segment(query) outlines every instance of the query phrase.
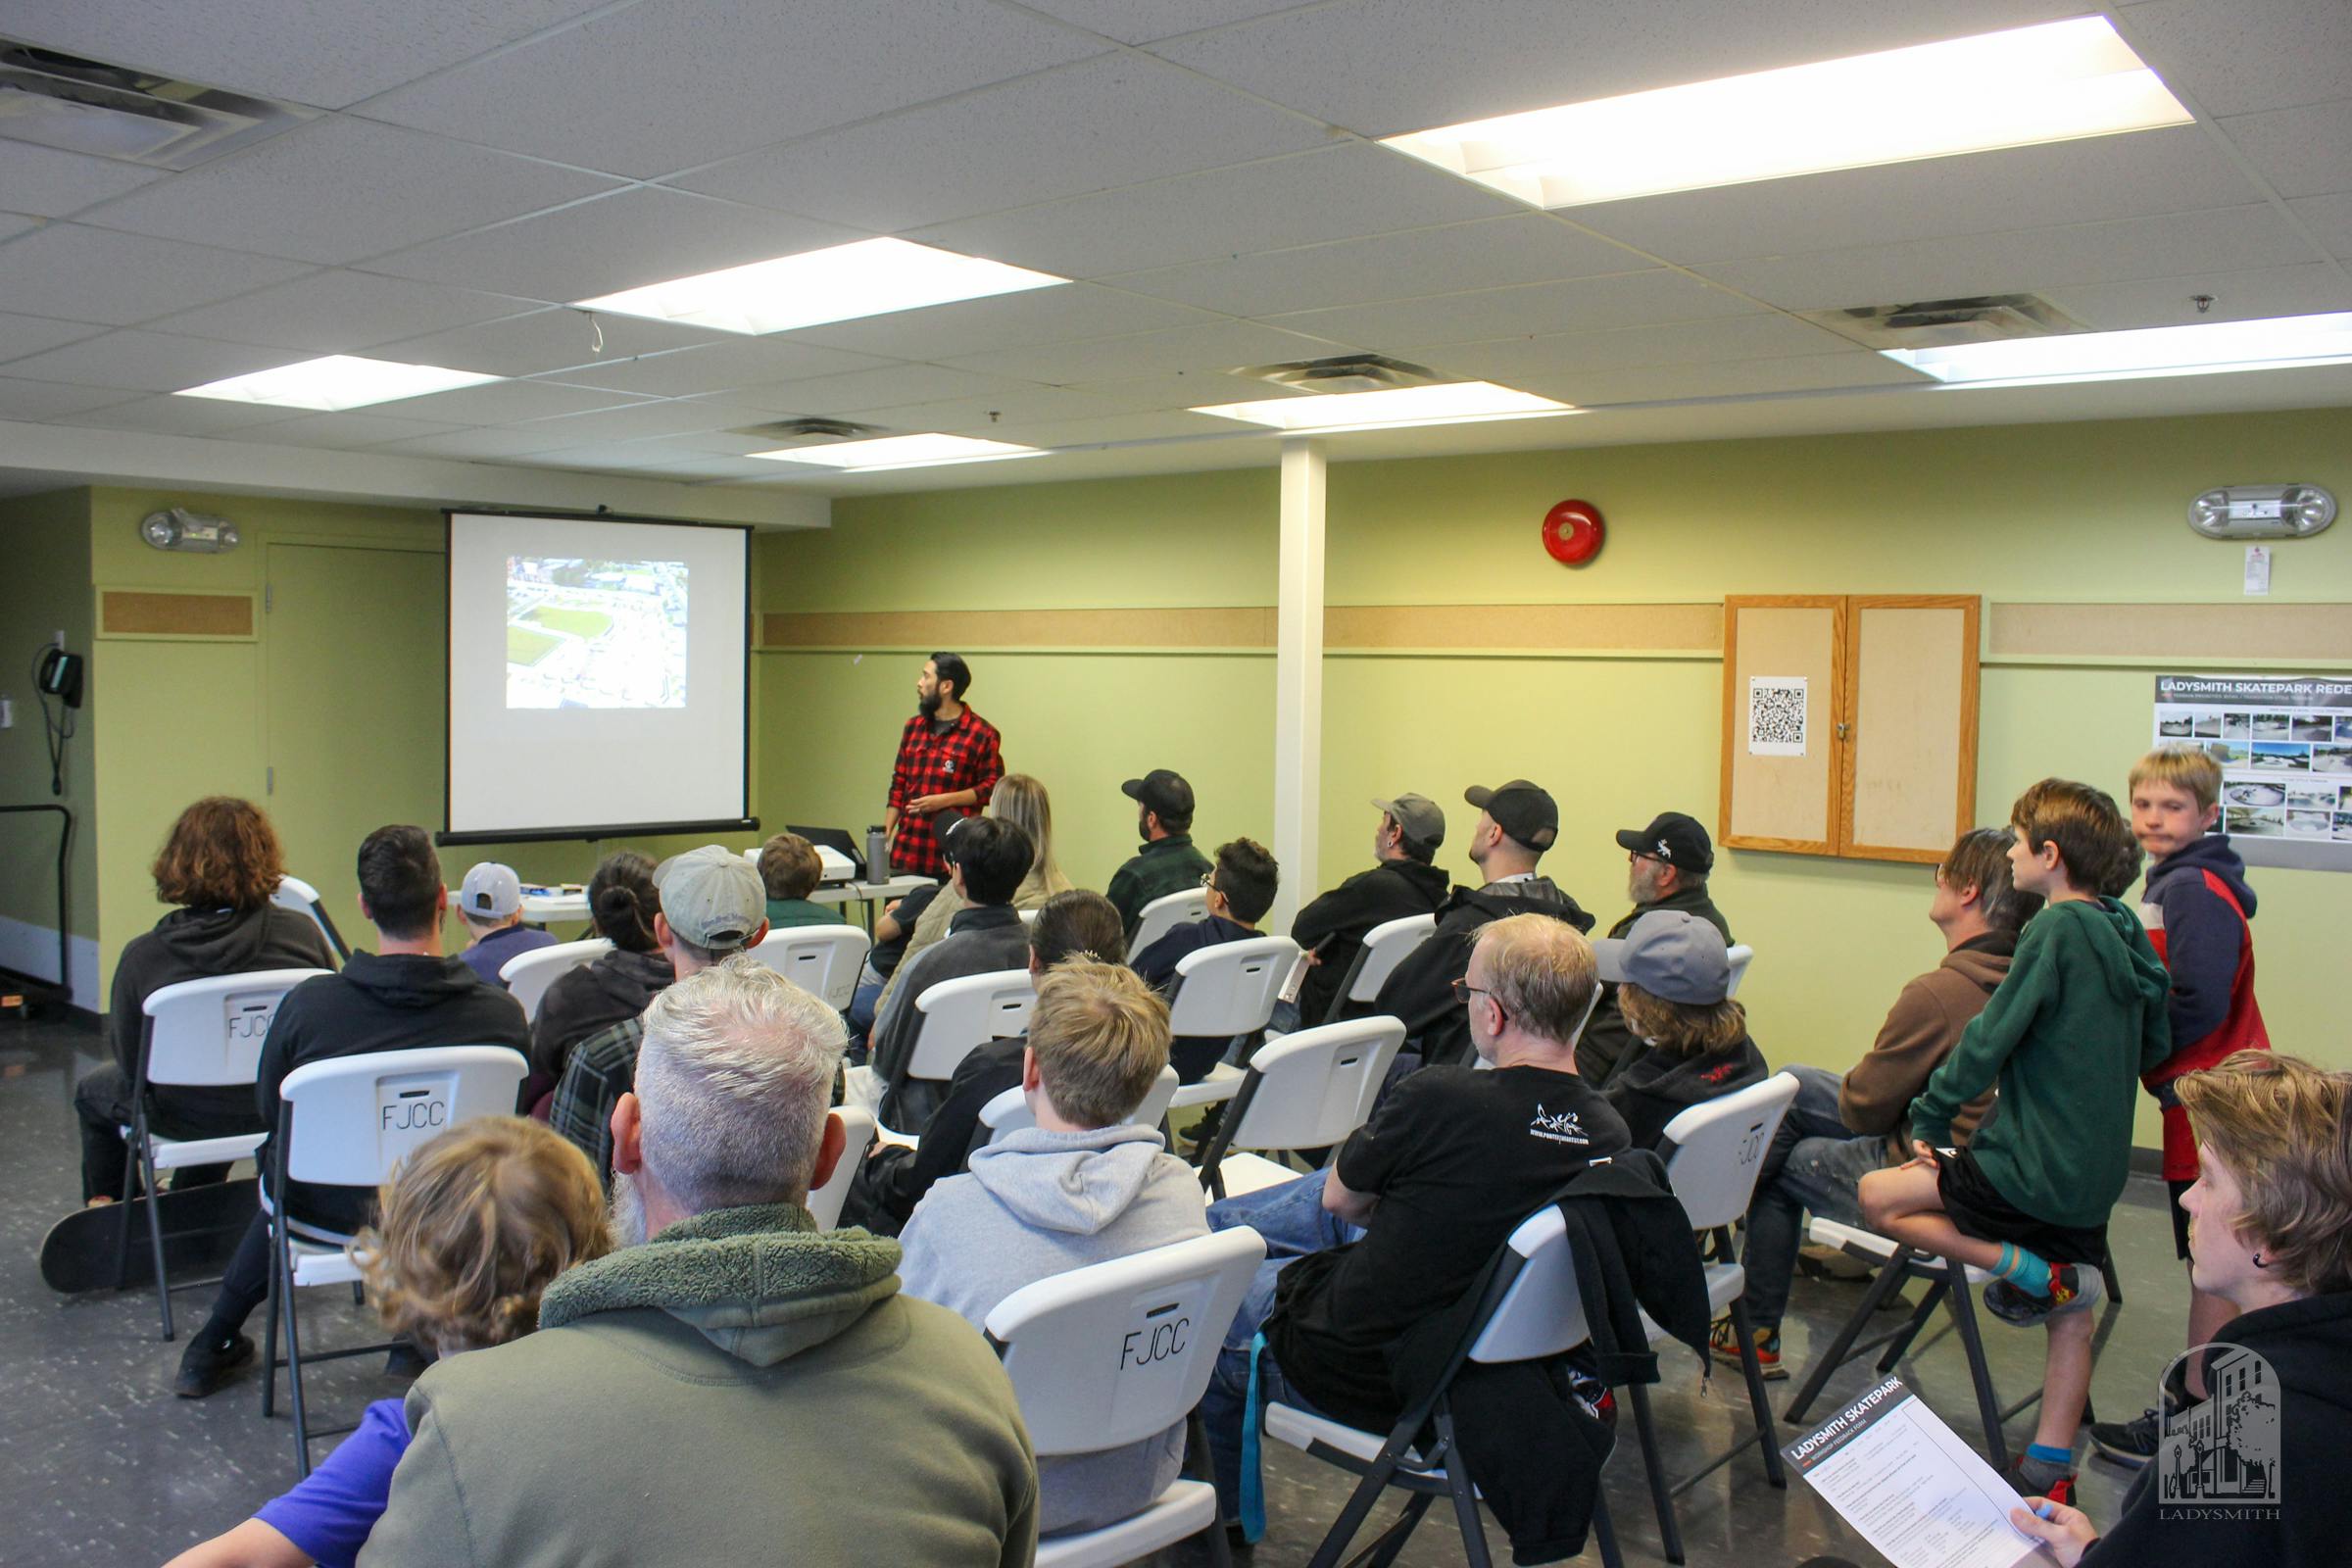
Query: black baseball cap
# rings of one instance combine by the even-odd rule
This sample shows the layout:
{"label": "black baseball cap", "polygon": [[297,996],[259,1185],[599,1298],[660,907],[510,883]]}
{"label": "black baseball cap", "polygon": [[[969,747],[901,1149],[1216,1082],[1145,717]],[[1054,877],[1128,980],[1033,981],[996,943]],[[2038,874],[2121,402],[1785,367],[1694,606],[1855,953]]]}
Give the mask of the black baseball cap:
{"label": "black baseball cap", "polygon": [[1142,778],[1126,780],[1121,786],[1123,793],[1162,818],[1188,818],[1195,809],[1194,792],[1183,776],[1170,769],[1153,769]]}
{"label": "black baseball cap", "polygon": [[1710,838],[1701,823],[1686,814],[1672,811],[1659,813],[1644,830],[1620,830],[1614,835],[1618,845],[1630,853],[1651,857],[1676,867],[1703,873],[1711,869],[1714,858]]}
{"label": "black baseball cap", "polygon": [[1495,788],[1474,786],[1465,791],[1465,802],[1485,811],[1511,838],[1529,849],[1546,850],[1556,841],[1559,818],[1554,799],[1541,787],[1525,779],[1515,779]]}

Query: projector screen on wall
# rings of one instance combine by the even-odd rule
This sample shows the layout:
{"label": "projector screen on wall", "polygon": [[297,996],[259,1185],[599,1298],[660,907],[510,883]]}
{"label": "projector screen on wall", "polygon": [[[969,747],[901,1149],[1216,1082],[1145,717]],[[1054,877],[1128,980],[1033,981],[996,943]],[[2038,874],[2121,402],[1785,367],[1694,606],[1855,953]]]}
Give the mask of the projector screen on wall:
{"label": "projector screen on wall", "polygon": [[443,843],[755,827],[748,813],[749,529],[620,518],[469,513],[448,512],[448,781]]}

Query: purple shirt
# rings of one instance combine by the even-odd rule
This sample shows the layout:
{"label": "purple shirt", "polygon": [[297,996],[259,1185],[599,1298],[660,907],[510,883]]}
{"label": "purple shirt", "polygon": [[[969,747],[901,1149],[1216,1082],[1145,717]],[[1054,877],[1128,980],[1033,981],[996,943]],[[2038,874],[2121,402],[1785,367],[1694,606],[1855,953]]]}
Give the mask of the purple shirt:
{"label": "purple shirt", "polygon": [[402,1398],[378,1400],[368,1406],[358,1427],[304,1480],[291,1491],[266,1504],[255,1515],[325,1568],[350,1568],[387,1503],[394,1472],[410,1442]]}

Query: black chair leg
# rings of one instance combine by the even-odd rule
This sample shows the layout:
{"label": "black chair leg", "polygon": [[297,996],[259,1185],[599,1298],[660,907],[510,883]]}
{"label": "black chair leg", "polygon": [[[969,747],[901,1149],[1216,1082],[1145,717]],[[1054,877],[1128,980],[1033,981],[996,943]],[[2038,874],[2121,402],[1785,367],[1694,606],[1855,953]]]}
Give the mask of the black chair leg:
{"label": "black chair leg", "polygon": [[2002,1427],[2000,1402],[1992,1382],[1970,1291],[1961,1265],[1955,1262],[1948,1265],[1958,1277],[1946,1298],[1965,1352],[1986,1443],[1987,1456],[1995,1470],[2005,1470],[2009,1458]]}
{"label": "black chair leg", "polygon": [[1740,1296],[1730,1302],[1730,1311],[1741,1352],[1741,1366],[1750,1400],[1768,1483],[1776,1489],[1786,1490],[1787,1481],[1777,1440],[1777,1430],[1769,1404],[1756,1352],[1750,1321],[1743,1298]]}
{"label": "black chair leg", "polygon": [[1907,1272],[1904,1260],[1908,1253],[1899,1250],[1880,1270],[1853,1314],[1840,1329],[1828,1349],[1817,1355],[1790,1404],[1785,1409],[1785,1417],[1792,1422],[1802,1421],[1805,1411],[1820,1395],[1829,1378],[1845,1362],[1854,1343],[1882,1305],[1898,1289]]}
{"label": "black chair leg", "polygon": [[1659,1450],[1645,1386],[1631,1383],[1626,1390],[1636,1417],[1637,1431],[1642,1452],[1645,1474],[1660,1530],[1663,1552],[1668,1562],[1679,1565],[1686,1560],[1669,1490],[1664,1476],[1662,1456]]}
{"label": "black chair leg", "polygon": [[[137,1178],[137,1160],[130,1156],[130,1149],[126,1148],[122,1184],[118,1202],[118,1266],[115,1287],[119,1292],[126,1283],[130,1238],[131,1212],[128,1205],[132,1200]],[[143,1125],[135,1118],[130,1137],[143,1143]]]}
{"label": "black chair leg", "polygon": [[1436,1417],[1437,1429],[1446,1463],[1447,1482],[1470,1568],[1491,1568],[1492,1563],[1479,1505],[1467,1467],[1456,1444],[1452,1419],[1448,1410],[1441,1406]]}
{"label": "black chair leg", "polygon": [[1891,1372],[1910,1348],[1949,1288],[1947,1280],[1939,1274],[1929,1286],[1905,1326],[1892,1337],[1877,1364],[1877,1371],[1883,1376]]}
{"label": "black chair leg", "polygon": [[2111,1251],[2103,1254],[2100,1264],[2100,1269],[2109,1301],[2117,1305],[2123,1304],[2124,1297],[2118,1271]]}
{"label": "black chair leg", "polygon": [[274,1232],[274,1219],[265,1221],[271,1226],[269,1286],[265,1303],[264,1345],[261,1359],[261,1413],[266,1420],[274,1414],[274,1394],[277,1369],[277,1333],[282,1285]]}
{"label": "black chair leg", "polygon": [[[1189,1415],[1187,1423],[1187,1445],[1181,1472],[1192,1479],[1206,1482],[1214,1481],[1203,1417],[1197,1406]],[[1232,1568],[1232,1555],[1223,1520],[1219,1517],[1202,1535],[1212,1568]]]}
{"label": "black chair leg", "polygon": [[138,1160],[146,1190],[149,1237],[162,1325],[162,1339],[169,1343],[175,1338],[171,1292],[167,1271],[159,1203],[156,1200],[159,1188],[151,1151],[143,1139]]}
{"label": "black chair leg", "polygon": [[307,1479],[311,1472],[305,1393],[302,1378],[297,1300],[290,1234],[281,1230],[279,1254],[283,1286],[281,1297],[287,1351],[289,1399],[293,1420],[299,1478]]}
{"label": "black chair leg", "polygon": [[[1362,1526],[1396,1468],[1396,1459],[1385,1448],[1382,1455],[1367,1471],[1310,1560],[1310,1568],[1337,1568],[1348,1545]],[[1399,1441],[1392,1439],[1392,1447]]]}
{"label": "black chair leg", "polygon": [[1436,1499],[1435,1494],[1423,1492],[1409,1494],[1399,1515],[1354,1561],[1350,1568],[1390,1568]]}
{"label": "black chair leg", "polygon": [[1605,1491],[1596,1487],[1592,1532],[1597,1544],[1601,1560],[1605,1568],[1623,1568],[1623,1559],[1616,1538],[1605,1495]]}

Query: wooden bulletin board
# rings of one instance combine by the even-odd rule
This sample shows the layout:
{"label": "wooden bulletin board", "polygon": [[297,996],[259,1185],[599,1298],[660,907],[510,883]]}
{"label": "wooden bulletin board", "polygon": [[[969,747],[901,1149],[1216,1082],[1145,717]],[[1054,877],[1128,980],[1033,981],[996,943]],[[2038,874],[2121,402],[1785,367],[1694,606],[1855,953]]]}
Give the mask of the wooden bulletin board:
{"label": "wooden bulletin board", "polygon": [[1979,601],[1960,596],[1756,596],[1726,599],[1722,781],[1718,838],[1726,847],[1935,863],[1973,819],[1977,738]]}

